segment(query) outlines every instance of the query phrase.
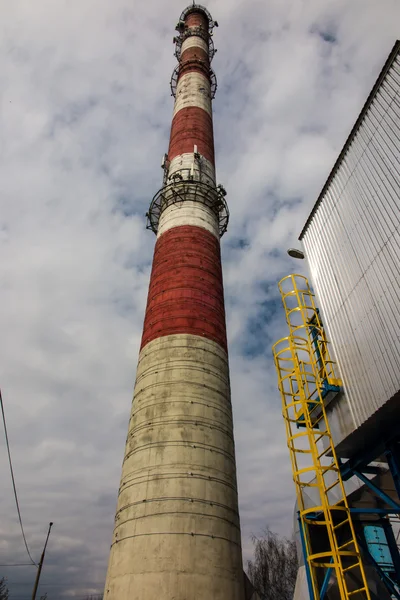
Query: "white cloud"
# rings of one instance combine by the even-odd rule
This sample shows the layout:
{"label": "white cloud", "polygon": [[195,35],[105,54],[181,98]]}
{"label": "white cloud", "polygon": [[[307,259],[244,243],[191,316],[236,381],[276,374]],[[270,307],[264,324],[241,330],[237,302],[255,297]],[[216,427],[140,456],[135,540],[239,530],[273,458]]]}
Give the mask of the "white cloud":
{"label": "white cloud", "polygon": [[[40,556],[48,521],[55,521],[42,581],[50,599],[76,597],[101,590],[103,585],[149,276],[154,236],[145,230],[144,214],[152,196],[161,185],[160,159],[167,147],[172,108],[168,81],[174,65],[172,38],[176,20],[184,6],[180,2],[83,0],[79,2],[21,0],[3,5],[0,59],[0,164],[1,196],[0,241],[2,255],[0,278],[1,381],[27,538],[36,558]],[[267,523],[285,535],[290,533],[294,494],[270,350],[271,342],[285,334],[283,312],[279,309],[276,281],[296,267],[284,253],[295,241],[308,213],[396,37],[400,11],[397,0],[320,2],[219,0],[208,7],[220,24],[214,35],[218,51],[214,66],[220,84],[214,109],[218,178],[227,188],[232,221],[223,248],[241,514],[245,559],[251,551],[250,533],[259,533]],[[26,562],[16,516],[10,484],[6,484],[0,509],[1,535],[0,562]],[[15,600],[28,599],[34,571],[24,567],[7,571]],[[4,446],[0,451],[3,482],[9,482]]]}

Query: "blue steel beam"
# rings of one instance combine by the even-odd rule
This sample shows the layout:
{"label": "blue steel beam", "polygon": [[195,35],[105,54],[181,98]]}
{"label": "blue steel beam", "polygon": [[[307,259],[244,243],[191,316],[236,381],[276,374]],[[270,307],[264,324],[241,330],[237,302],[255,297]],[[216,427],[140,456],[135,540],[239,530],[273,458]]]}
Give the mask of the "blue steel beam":
{"label": "blue steel beam", "polygon": [[312,583],[310,568],[308,561],[307,548],[306,549],[305,535],[302,522],[299,516],[298,521],[299,525],[301,542],[304,560],[305,565],[307,582],[310,596],[310,600],[315,600],[315,598]]}
{"label": "blue steel beam", "polygon": [[365,467],[369,469],[368,465],[375,460],[385,451],[385,447],[383,443],[379,443],[370,447],[368,450],[364,450],[345,462],[339,461],[340,462],[342,478],[344,480],[351,478],[354,470],[363,471]]}
{"label": "blue steel beam", "polygon": [[374,493],[374,494],[380,498],[387,504],[397,510],[396,512],[400,513],[400,504],[395,502],[392,498],[377,486],[358,470],[353,470],[353,475],[355,475],[369,487]]}
{"label": "blue steel beam", "polygon": [[[370,469],[374,469],[374,467],[369,467],[370,463],[376,460],[381,455],[389,451],[397,457],[397,470],[400,475],[400,446],[399,448],[400,440],[397,433],[397,437],[392,436],[391,438],[373,445],[366,449],[365,448],[350,459],[344,463],[339,460],[341,468],[342,479],[346,480],[350,478],[354,470],[370,473]],[[400,487],[395,486],[400,497]]]}
{"label": "blue steel beam", "polygon": [[396,578],[396,584],[400,587],[400,556],[399,551],[390,521],[387,519],[382,519],[381,521],[389,548],[390,554],[393,561],[394,570]]}
{"label": "blue steel beam", "polygon": [[398,445],[396,443],[392,443],[387,446],[385,453],[387,458],[389,467],[391,472],[396,490],[399,497],[400,497],[400,461]]}
{"label": "blue steel beam", "polygon": [[[324,600],[326,592],[327,592],[329,581],[331,575],[332,569],[330,566],[326,571],[323,583],[321,588],[320,595],[320,600]],[[333,556],[330,561],[332,564],[333,560]]]}
{"label": "blue steel beam", "polygon": [[358,536],[358,540],[359,544],[362,548],[367,556],[368,561],[373,565],[379,576],[381,580],[395,599],[400,600],[400,596],[399,592],[390,577],[385,573],[374,559],[370,553],[366,545],[360,536]]}
{"label": "blue steel beam", "polygon": [[387,515],[398,515],[399,511],[393,508],[389,509],[373,508],[350,508],[350,512],[356,514],[366,514]]}

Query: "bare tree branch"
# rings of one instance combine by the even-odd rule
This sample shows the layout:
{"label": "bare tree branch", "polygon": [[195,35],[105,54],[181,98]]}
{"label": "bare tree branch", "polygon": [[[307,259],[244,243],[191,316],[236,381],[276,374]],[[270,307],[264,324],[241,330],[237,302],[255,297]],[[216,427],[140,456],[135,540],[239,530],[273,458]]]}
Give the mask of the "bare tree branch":
{"label": "bare tree branch", "polygon": [[298,564],[295,541],[280,537],[267,528],[264,532],[262,537],[258,538],[253,535],[254,551],[254,559],[248,562],[247,569],[249,578],[257,592],[259,593],[263,600],[292,600],[297,574]]}
{"label": "bare tree branch", "polygon": [[4,577],[0,579],[0,600],[9,600],[9,591],[7,585],[7,581]]}

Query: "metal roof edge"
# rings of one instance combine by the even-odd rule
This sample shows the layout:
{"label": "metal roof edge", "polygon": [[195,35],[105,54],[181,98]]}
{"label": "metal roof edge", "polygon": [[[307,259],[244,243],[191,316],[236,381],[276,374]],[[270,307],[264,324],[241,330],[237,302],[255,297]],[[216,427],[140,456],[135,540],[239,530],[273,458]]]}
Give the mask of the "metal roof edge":
{"label": "metal roof edge", "polygon": [[394,45],[376,81],[358,117],[335,163],[310,213],[298,239],[301,241],[311,221],[313,216],[338,169],[361,123],[378,90],[391,66],[400,50],[400,40],[397,40]]}

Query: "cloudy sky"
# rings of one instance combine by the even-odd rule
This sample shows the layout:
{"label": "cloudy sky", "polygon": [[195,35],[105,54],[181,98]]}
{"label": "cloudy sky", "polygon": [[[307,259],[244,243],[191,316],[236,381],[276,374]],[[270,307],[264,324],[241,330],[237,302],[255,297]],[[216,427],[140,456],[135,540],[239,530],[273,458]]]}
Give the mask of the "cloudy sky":
{"label": "cloudy sky", "polygon": [[[55,521],[39,592],[51,600],[76,599],[103,589],[155,236],[145,229],[144,213],[161,183],[160,159],[167,148],[172,109],[168,80],[175,65],[172,40],[175,23],[185,4],[180,0],[12,0],[1,0],[0,51],[0,248],[1,348],[0,375],[23,519],[34,560],[39,560],[49,520]],[[400,8],[399,0],[214,0],[207,6],[220,25],[214,34],[218,51],[213,64],[220,85],[214,105],[218,179],[227,189],[231,215],[230,229],[222,240],[244,554],[245,561],[251,556],[251,534],[259,534],[266,525],[285,536],[291,533],[294,494],[270,348],[273,341],[286,333],[275,282],[300,266],[286,256],[287,247],[292,246],[399,32]],[[1,497],[0,502],[0,564],[28,561],[18,525],[3,438],[0,434]],[[0,576],[8,576],[12,600],[29,600],[35,569],[31,567],[0,568]]]}

